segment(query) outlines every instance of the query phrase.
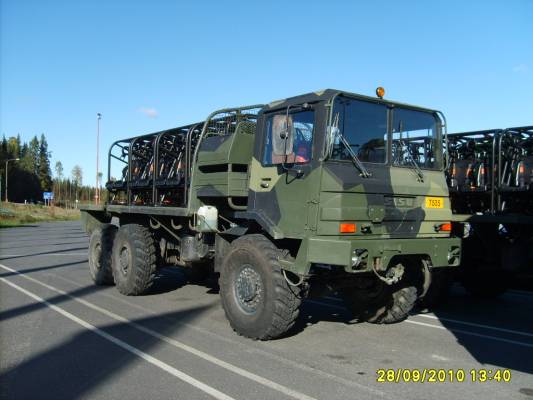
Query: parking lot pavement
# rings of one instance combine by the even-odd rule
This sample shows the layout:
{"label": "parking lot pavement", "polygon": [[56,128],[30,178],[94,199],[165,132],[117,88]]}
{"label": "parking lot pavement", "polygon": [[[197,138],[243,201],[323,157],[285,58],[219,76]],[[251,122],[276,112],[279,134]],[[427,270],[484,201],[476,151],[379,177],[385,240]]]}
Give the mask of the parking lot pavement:
{"label": "parking lot pavement", "polygon": [[[513,291],[496,300],[475,300],[455,287],[450,301],[436,313],[415,313],[406,321],[394,325],[351,324],[348,313],[338,299],[331,297],[305,302],[297,328],[287,338],[266,342],[252,341],[236,335],[227,323],[216,291],[202,286],[187,285],[179,270],[172,268],[163,269],[152,294],[139,297],[122,297],[114,287],[96,287],[90,279],[87,262],[88,239],[77,221],[0,230],[0,397],[8,399],[61,399],[84,398],[121,399],[389,399],[533,399],[533,293]],[[465,372],[464,383],[377,382],[379,369],[393,370],[392,380],[402,381],[406,370],[416,369],[431,375],[433,369],[457,376],[458,369]],[[472,382],[472,373],[480,380],[485,369],[493,376],[496,371],[510,370],[511,382],[496,381]]]}

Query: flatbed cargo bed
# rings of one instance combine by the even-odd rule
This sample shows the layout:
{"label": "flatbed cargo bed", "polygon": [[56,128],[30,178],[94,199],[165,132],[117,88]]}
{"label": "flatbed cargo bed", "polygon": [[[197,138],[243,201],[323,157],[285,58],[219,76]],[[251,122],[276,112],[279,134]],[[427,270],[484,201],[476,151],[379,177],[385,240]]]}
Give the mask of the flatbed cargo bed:
{"label": "flatbed cargo bed", "polygon": [[192,215],[187,208],[177,207],[168,207],[146,206],[111,205],[88,205],[80,208],[81,211],[85,211],[91,213],[98,212],[114,214],[112,213],[121,214],[141,214],[148,215],[171,216],[188,216]]}

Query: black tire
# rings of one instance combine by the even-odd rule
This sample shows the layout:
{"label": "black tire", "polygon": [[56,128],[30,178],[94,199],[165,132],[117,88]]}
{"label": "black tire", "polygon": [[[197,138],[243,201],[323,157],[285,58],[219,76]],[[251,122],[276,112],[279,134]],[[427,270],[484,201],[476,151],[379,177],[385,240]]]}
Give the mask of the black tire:
{"label": "black tire", "polygon": [[283,335],[292,328],[298,316],[301,302],[298,288],[289,285],[284,277],[278,259],[282,253],[273,243],[264,236],[259,234],[253,234],[244,236],[234,241],[223,261],[220,273],[220,294],[223,308],[232,328],[239,334],[249,338],[263,340],[275,339]]}
{"label": "black tire", "polygon": [[92,231],[90,239],[88,261],[90,273],[92,279],[96,285],[110,285],[114,284],[114,281],[111,263],[112,255],[112,250],[115,236],[118,228],[116,226],[109,224],[103,224]]}
{"label": "black tire", "polygon": [[137,224],[128,224],[120,227],[115,238],[112,255],[112,267],[116,285],[119,292],[125,295],[141,295],[147,293],[152,286],[154,281],[157,267],[156,249],[153,236],[148,228]]}
{"label": "black tire", "polygon": [[454,271],[451,271],[447,268],[443,269],[436,269],[431,272],[431,283],[425,295],[420,299],[419,303],[420,307],[432,309],[437,308],[446,302],[449,296],[450,290],[454,280]]}
{"label": "black tire", "polygon": [[405,268],[403,277],[400,281],[392,285],[388,285],[376,277],[373,281],[372,285],[363,289],[359,288],[345,289],[342,294],[346,304],[352,313],[354,318],[358,320],[378,324],[386,324],[400,322],[407,318],[408,314],[413,308],[422,291],[424,280],[422,268],[406,261],[402,262]]}

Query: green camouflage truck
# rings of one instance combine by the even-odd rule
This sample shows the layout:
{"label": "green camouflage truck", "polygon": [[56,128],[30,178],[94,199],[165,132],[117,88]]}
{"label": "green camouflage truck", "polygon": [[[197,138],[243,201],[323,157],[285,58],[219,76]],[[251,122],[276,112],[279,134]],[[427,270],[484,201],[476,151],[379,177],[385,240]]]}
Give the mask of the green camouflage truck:
{"label": "green camouflage truck", "polygon": [[159,267],[171,264],[187,268],[193,276],[199,277],[211,270],[218,274],[222,306],[233,330],[247,337],[264,340],[280,337],[294,325],[302,300],[331,291],[341,294],[356,320],[377,323],[390,323],[403,320],[430,284],[432,270],[457,267],[461,257],[461,240],[452,236],[449,195],[444,173],[443,139],[445,128],[444,116],[439,111],[383,100],[381,91],[375,98],[329,89],[259,105],[221,110],[211,113],[203,122],[117,141],[109,151],[107,204],[82,208],[82,218],[90,239],[89,264],[92,277],[96,284],[114,284],[123,295],[140,295],[150,290]]}

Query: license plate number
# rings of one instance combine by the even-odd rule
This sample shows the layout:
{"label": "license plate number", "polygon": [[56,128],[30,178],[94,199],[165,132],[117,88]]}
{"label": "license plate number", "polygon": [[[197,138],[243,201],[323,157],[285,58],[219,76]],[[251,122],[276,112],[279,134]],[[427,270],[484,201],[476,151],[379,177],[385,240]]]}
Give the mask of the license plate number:
{"label": "license plate number", "polygon": [[433,197],[426,197],[425,204],[426,204],[426,208],[442,208],[444,207],[444,203],[443,198]]}

